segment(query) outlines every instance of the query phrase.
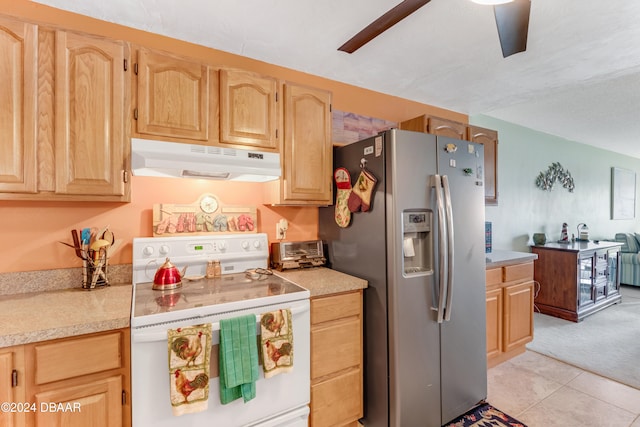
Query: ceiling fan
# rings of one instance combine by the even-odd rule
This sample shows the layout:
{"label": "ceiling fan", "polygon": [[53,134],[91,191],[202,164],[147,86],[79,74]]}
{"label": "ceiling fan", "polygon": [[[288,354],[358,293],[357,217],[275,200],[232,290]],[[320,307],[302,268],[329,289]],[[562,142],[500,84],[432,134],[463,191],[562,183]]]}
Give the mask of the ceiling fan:
{"label": "ceiling fan", "polygon": [[[502,51],[504,58],[526,50],[527,37],[531,2],[530,0],[471,0],[477,3],[488,4],[493,4],[495,17]],[[404,0],[374,21],[341,46],[338,50],[352,53],[397,23],[429,2],[431,0]]]}

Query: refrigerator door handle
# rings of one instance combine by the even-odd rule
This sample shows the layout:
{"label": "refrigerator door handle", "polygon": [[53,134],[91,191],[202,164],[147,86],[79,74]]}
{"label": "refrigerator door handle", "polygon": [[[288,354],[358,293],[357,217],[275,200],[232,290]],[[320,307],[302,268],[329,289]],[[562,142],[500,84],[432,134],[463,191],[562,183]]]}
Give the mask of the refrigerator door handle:
{"label": "refrigerator door handle", "polygon": [[447,298],[445,308],[445,321],[450,321],[452,308],[452,300],[454,280],[454,255],[455,251],[454,244],[454,234],[453,217],[451,199],[450,188],[447,175],[443,175],[442,178],[445,206],[447,221],[447,288],[446,292]]}
{"label": "refrigerator door handle", "polygon": [[439,272],[439,281],[438,285],[439,289],[438,296],[437,317],[437,322],[442,323],[444,319],[446,295],[446,285],[447,281],[446,274],[445,255],[447,243],[445,237],[446,233],[445,228],[445,223],[446,219],[442,191],[442,181],[440,175],[434,175],[432,178],[432,187],[435,187],[436,193],[436,198],[438,217],[438,250]]}

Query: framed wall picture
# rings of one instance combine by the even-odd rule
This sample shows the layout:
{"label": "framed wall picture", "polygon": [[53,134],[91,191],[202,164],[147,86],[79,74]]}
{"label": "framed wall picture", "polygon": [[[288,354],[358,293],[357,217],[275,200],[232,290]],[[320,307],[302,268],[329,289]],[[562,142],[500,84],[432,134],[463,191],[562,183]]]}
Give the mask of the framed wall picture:
{"label": "framed wall picture", "polygon": [[629,170],[615,167],[611,167],[611,219],[631,219],[635,218],[636,195],[636,172]]}

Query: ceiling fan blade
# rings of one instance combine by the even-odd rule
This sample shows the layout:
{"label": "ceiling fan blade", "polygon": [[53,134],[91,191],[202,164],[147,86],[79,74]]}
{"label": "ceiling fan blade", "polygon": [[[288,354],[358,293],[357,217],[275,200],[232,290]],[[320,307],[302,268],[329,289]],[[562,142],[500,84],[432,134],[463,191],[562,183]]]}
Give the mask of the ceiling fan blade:
{"label": "ceiling fan blade", "polygon": [[352,53],[415,11],[429,2],[431,0],[404,0],[377,19],[362,30],[337,49],[348,53]]}
{"label": "ceiling fan blade", "polygon": [[494,6],[494,11],[503,57],[505,58],[516,53],[521,52],[526,50],[530,10],[531,4],[531,0],[515,0],[509,3],[500,4]]}

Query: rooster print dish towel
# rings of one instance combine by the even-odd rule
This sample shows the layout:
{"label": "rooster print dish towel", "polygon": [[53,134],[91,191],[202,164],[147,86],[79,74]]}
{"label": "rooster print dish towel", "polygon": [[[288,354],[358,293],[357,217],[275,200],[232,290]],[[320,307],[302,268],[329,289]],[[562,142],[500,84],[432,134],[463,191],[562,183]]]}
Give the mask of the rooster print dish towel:
{"label": "rooster print dish towel", "polygon": [[263,313],[260,320],[261,328],[261,349],[264,374],[265,378],[269,378],[279,373],[292,371],[293,367],[293,337],[291,315],[290,309],[281,309],[271,312]]}
{"label": "rooster print dish towel", "polygon": [[212,328],[210,323],[188,327],[168,330],[168,352],[170,383],[170,395],[173,414],[177,416],[206,410],[208,406],[209,380],[209,372],[211,345]]}

